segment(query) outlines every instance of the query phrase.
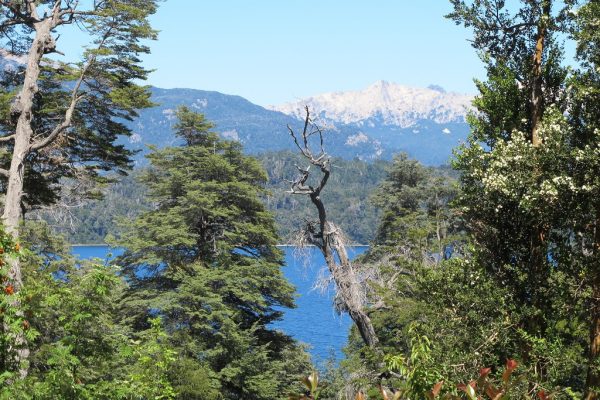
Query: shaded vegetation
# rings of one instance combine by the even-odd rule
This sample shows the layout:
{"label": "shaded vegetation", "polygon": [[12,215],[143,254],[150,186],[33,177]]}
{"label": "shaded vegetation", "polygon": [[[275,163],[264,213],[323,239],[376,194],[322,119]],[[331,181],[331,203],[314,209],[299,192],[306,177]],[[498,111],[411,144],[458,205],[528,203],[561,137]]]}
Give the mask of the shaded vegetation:
{"label": "shaded vegetation", "polygon": [[[65,235],[71,243],[86,244],[94,244],[103,243],[107,233],[120,232],[117,222],[119,218],[131,219],[151,207],[151,202],[145,198],[145,186],[137,180],[144,170],[136,170],[128,176],[123,177],[103,190],[104,197],[100,200],[88,202],[76,207],[56,207],[35,213],[34,217],[44,219],[58,232]],[[377,216],[377,210],[369,205],[368,200],[370,193],[385,175],[389,162],[381,161],[369,163],[358,160],[335,159],[333,163],[333,173],[325,198],[330,205],[330,212],[344,229],[353,243],[367,244],[374,236]],[[294,221],[304,218],[308,212],[312,212],[307,200],[286,193],[289,188],[288,180],[293,179],[297,173],[295,165],[300,162],[299,156],[286,151],[261,154],[257,157],[267,172],[266,192],[260,195],[269,210],[274,213],[282,243],[289,243],[293,242],[297,228]],[[70,203],[65,196],[65,204]]]}

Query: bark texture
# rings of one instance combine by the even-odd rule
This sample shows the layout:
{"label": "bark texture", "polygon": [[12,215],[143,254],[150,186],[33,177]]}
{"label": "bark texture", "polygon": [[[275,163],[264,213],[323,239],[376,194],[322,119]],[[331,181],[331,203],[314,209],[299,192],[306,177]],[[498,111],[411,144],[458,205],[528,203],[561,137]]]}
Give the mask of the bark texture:
{"label": "bark texture", "polygon": [[[544,111],[543,88],[543,58],[551,8],[552,0],[541,0],[540,9],[540,18],[537,24],[537,31],[535,39],[535,47],[533,57],[533,65],[531,91],[531,142],[534,147],[540,147],[543,143],[539,131]],[[530,237],[530,267],[531,285],[536,287],[545,284],[547,260],[547,245],[546,241],[548,229],[541,221],[532,227]],[[528,324],[531,332],[542,332],[545,328],[545,323],[541,317],[530,318]],[[542,300],[537,294],[532,297],[531,302],[538,308],[543,308]],[[541,172],[535,166],[532,175],[538,180]],[[536,368],[542,371],[546,368],[540,364]],[[527,350],[525,356],[530,356]]]}
{"label": "bark texture", "polygon": [[[33,102],[38,90],[37,82],[39,77],[41,59],[54,45],[54,41],[51,35],[52,20],[46,20],[35,24],[35,37],[30,49],[22,88],[11,110],[13,116],[18,116],[14,137],[13,153],[8,174],[8,181],[2,218],[6,229],[14,238],[18,241],[19,227],[22,216],[22,201],[25,173],[25,161],[30,149],[32,134]],[[8,357],[13,358],[11,363],[18,366],[20,378],[24,378],[28,372],[27,360],[29,356],[29,349],[23,332],[17,334],[12,347],[8,352]],[[23,284],[21,265],[18,258],[8,259],[9,270],[8,278],[14,289],[15,293],[19,293]],[[20,303],[17,296],[10,306],[15,308],[17,317],[23,317]],[[3,324],[3,328],[6,332],[9,328]]]}
{"label": "bark texture", "polygon": [[[597,388],[600,388],[600,366],[598,365],[600,361],[600,270],[596,269],[592,278],[592,302],[590,310],[590,329],[588,369],[586,379],[586,389],[585,400],[597,400],[599,396]],[[600,262],[600,203],[596,207],[596,216],[594,236],[594,246],[592,255],[595,259],[596,265]]]}

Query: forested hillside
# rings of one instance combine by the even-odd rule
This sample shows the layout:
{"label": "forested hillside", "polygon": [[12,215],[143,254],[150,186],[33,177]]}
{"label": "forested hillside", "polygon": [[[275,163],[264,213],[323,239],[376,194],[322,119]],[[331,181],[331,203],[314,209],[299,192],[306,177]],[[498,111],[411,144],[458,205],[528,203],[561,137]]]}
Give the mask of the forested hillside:
{"label": "forested hillside", "polygon": [[[119,220],[129,220],[154,206],[146,197],[146,187],[138,180],[144,169],[137,169],[127,176],[117,177],[115,182],[106,186],[103,190],[103,199],[90,200],[79,206],[64,207],[56,206],[50,209],[32,213],[32,218],[45,220],[58,233],[63,234],[71,243],[84,244],[103,244],[107,235],[119,232]],[[374,205],[370,198],[392,164],[383,160],[366,162],[355,159],[351,161],[335,158],[333,162],[333,173],[327,189],[323,194],[323,198],[331,215],[343,229],[351,244],[369,244],[375,237],[380,209]],[[297,165],[301,165],[302,159],[300,155],[287,151],[259,154],[257,158],[265,169],[269,178],[266,184],[267,193],[262,198],[267,208],[274,213],[282,244],[293,244],[297,238],[296,232],[304,219],[314,214],[307,198],[289,193],[291,180],[298,175]],[[447,171],[455,176],[448,167],[430,168],[434,170]]]}
{"label": "forested hillside", "polygon": [[[145,198],[146,187],[138,181],[143,169],[138,169],[124,177],[115,177],[118,181],[103,188],[104,197],[99,200],[91,200],[79,207],[58,207],[34,213],[32,217],[43,219],[57,232],[65,235],[71,243],[85,243],[96,244],[103,243],[107,234],[119,232],[118,223],[119,219],[129,220],[154,205]],[[332,216],[337,220],[353,243],[367,244],[374,236],[378,210],[369,203],[369,196],[385,175],[385,170],[392,164],[382,160],[369,163],[357,159],[350,161],[336,158],[334,162],[334,173],[327,191],[323,195]],[[262,197],[268,209],[274,212],[282,243],[293,243],[295,234],[304,218],[312,214],[312,210],[304,197],[289,194],[290,182],[298,173],[296,166],[301,162],[301,156],[287,151],[260,154],[257,157],[268,174],[267,193]]]}

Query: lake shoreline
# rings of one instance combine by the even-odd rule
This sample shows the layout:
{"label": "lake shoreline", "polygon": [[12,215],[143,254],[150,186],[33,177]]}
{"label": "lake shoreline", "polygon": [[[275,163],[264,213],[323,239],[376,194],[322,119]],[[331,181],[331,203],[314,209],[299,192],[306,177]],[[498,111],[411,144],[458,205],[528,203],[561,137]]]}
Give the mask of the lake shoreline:
{"label": "lake shoreline", "polygon": [[[107,244],[72,244],[69,246],[74,247],[106,247],[113,248],[113,247]],[[346,246],[351,247],[370,247],[370,245],[368,244],[349,244]],[[279,244],[275,246],[278,247],[298,247],[297,245],[291,244]],[[308,245],[305,247],[316,247],[313,245]]]}

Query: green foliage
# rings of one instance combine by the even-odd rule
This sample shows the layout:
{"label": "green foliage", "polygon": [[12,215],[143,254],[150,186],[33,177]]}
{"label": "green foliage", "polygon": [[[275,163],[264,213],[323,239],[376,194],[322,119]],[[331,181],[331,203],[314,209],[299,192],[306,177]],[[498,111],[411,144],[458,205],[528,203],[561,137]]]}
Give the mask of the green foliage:
{"label": "green foliage", "polygon": [[10,277],[10,261],[22,257],[24,253],[19,243],[15,243],[14,238],[5,232],[4,227],[0,225],[0,384],[4,384],[14,378],[14,372],[22,366],[15,355],[23,348],[23,343],[18,338],[23,336],[32,341],[39,333],[34,329],[30,329],[30,324],[24,317],[24,312],[28,309],[27,305],[23,306],[29,296],[26,292],[18,291]]}
{"label": "green foliage", "polygon": [[431,341],[425,336],[415,335],[414,330],[409,328],[408,333],[411,337],[410,349],[410,355],[407,359],[401,355],[393,356],[389,355],[384,358],[388,370],[399,374],[401,382],[396,388],[397,392],[402,394],[398,396],[408,396],[408,398],[416,398],[421,396],[432,388],[437,382],[441,380],[441,376],[438,365],[434,364],[431,352]]}
{"label": "green foliage", "polygon": [[[596,163],[592,160],[590,140],[594,143],[584,110],[589,110],[587,101],[576,98],[581,91],[578,75],[569,76],[561,49],[561,38],[577,19],[572,11],[575,2],[520,2],[517,13],[510,13],[503,3],[474,2],[468,8],[464,2],[452,1],[455,11],[450,18],[475,30],[474,47],[485,51],[481,57],[487,69],[488,81],[478,83],[479,95],[474,102],[477,111],[469,118],[473,131],[468,143],[458,149],[455,167],[461,171],[462,192],[458,203],[476,244],[473,261],[481,265],[480,273],[490,283],[506,292],[499,308],[510,314],[510,328],[504,332],[505,350],[522,359],[530,379],[549,386],[568,387],[581,393],[585,386],[586,342],[589,328],[591,279],[587,279],[595,268],[590,268],[590,258],[580,252],[585,246],[577,238],[593,241],[588,230],[596,202],[589,197],[598,183],[588,177],[595,175]],[[542,69],[537,77],[531,59],[536,50],[536,41],[541,45]],[[503,31],[501,23],[516,24],[524,22],[523,30]],[[534,111],[540,111],[541,121],[536,120]],[[534,129],[539,137],[539,143],[532,138]]]}
{"label": "green foliage", "polygon": [[[24,250],[19,251],[25,273],[24,289],[20,293],[24,315],[19,319],[20,329],[24,329],[28,339],[29,359],[29,373],[26,379],[16,379],[9,365],[3,365],[0,370],[3,381],[0,398],[6,399],[127,399],[174,398],[174,390],[168,383],[166,376],[174,360],[174,351],[167,346],[159,326],[153,321],[154,328],[140,341],[131,341],[126,329],[117,323],[118,302],[125,287],[123,280],[118,276],[116,268],[92,262],[76,263],[70,253],[70,247],[45,225],[27,224],[22,233]],[[3,347],[10,335],[5,330],[0,337]]]}
{"label": "green foliage", "polygon": [[[36,144],[52,136],[53,129],[63,121],[71,103],[76,82],[83,76],[70,126],[47,147],[33,148],[27,153],[23,207],[28,210],[57,202],[63,196],[93,197],[95,183],[103,183],[107,180],[105,172],[111,170],[123,173],[130,168],[132,152],[116,142],[119,137],[132,134],[123,122],[137,116],[137,110],[152,106],[147,88],[138,84],[147,78],[149,71],[142,66],[140,56],[150,52],[144,41],[156,38],[157,32],[150,27],[148,19],[157,10],[157,1],[127,0],[106,1],[81,3],[63,2],[64,12],[62,18],[70,20],[58,25],[52,34],[57,39],[57,47],[61,47],[60,34],[65,26],[75,26],[81,29],[80,35],[89,41],[81,62],[73,64],[45,58],[40,65],[40,75],[36,85],[38,91],[33,100],[32,127]],[[14,134],[17,122],[10,108],[23,83],[25,64],[16,64],[14,69],[3,71],[0,81],[0,131],[4,137]],[[32,26],[24,13],[9,12],[10,5],[2,5],[1,21],[10,27],[2,32],[2,46],[17,55],[27,54],[31,41]],[[12,152],[13,140],[2,141],[0,153],[0,167],[7,169]],[[79,181],[71,193],[65,192],[63,184],[66,177]],[[43,1],[37,3],[53,8],[55,2]],[[6,177],[2,177],[1,185],[6,187]]]}
{"label": "green foliage", "polygon": [[[450,170],[427,168],[401,154],[395,158],[386,178],[372,197],[373,202],[381,208],[381,218],[376,239],[367,253],[357,261],[357,265],[377,278],[369,282],[368,302],[379,307],[370,310],[369,314],[377,332],[384,354],[395,355],[387,361],[395,361],[402,379],[396,379],[392,382],[407,391],[420,392],[425,388],[429,389],[441,376],[447,376],[445,367],[469,351],[450,342],[456,336],[455,325],[446,327],[445,323],[457,321],[444,315],[446,305],[443,299],[450,300],[455,293],[445,293],[441,288],[449,289],[446,282],[433,282],[433,275],[448,271],[446,265],[457,263],[458,259],[445,260],[466,253],[463,226],[458,211],[449,206],[457,192],[456,183]],[[381,374],[382,360],[365,349],[353,331],[347,351],[349,360],[343,362],[343,367],[350,374],[360,378],[352,380],[354,385],[367,388],[374,386],[373,374]],[[456,283],[458,294],[464,289],[462,280]],[[447,345],[438,346],[437,340],[448,341]],[[466,336],[472,339],[473,332],[469,332]]]}
{"label": "green foliage", "polygon": [[415,254],[427,251],[435,251],[439,257],[444,258],[444,247],[451,243],[461,231],[461,224],[456,215],[456,211],[450,209],[449,204],[457,194],[456,183],[451,172],[443,168],[437,169],[423,167],[418,161],[409,159],[404,153],[395,157],[392,165],[387,171],[387,177],[374,192],[372,196],[372,203],[382,211],[377,231],[377,235],[373,244],[374,249],[371,254],[383,251],[390,253],[402,245],[417,246],[418,248],[411,249]]}
{"label": "green foliage", "polygon": [[[376,243],[363,259],[363,266],[377,271],[378,281],[369,295],[370,303],[378,306],[370,315],[391,364],[404,377],[390,380],[392,387],[403,388],[411,380],[409,362],[416,348],[409,338],[428,337],[424,368],[451,382],[465,381],[479,365],[490,365],[495,372],[504,360],[515,355],[522,360],[521,374],[511,389],[503,388],[505,398],[537,395],[533,388],[552,388],[558,398],[581,397],[585,387],[588,330],[597,310],[590,293],[598,293],[597,252],[589,247],[597,242],[598,188],[597,129],[597,63],[594,23],[598,9],[588,3],[578,12],[576,37],[592,43],[579,42],[579,56],[587,67],[569,77],[561,64],[562,56],[557,36],[571,26],[570,2],[566,2],[546,21],[538,21],[541,4],[524,2],[513,17],[504,8],[504,3],[452,1],[455,9],[450,18],[475,30],[474,47],[480,50],[488,72],[488,81],[478,83],[480,94],[473,103],[478,111],[469,117],[473,132],[468,143],[458,149],[456,165],[460,173],[461,190],[434,184],[435,192],[428,189],[427,171],[416,163],[396,158],[394,169],[373,198],[383,209]],[[541,76],[543,119],[536,127],[541,143],[533,144],[532,90],[536,83],[530,60],[539,26],[547,27]],[[348,351],[350,357],[343,368],[365,378],[353,382],[368,388],[379,365],[369,360],[354,333]],[[482,381],[476,386],[462,385],[464,395],[473,399],[491,387]],[[517,24],[524,18],[523,30],[503,31],[502,24]],[[440,240],[439,227],[451,227],[447,236]],[[438,207],[429,207],[432,197],[438,200]],[[463,236],[463,225],[472,237]],[[420,386],[417,397],[426,392]]]}
{"label": "green foliage", "polygon": [[280,269],[283,262],[281,251],[275,247],[278,240],[272,215],[266,210],[261,200],[265,193],[266,174],[256,159],[242,155],[240,144],[223,140],[209,130],[212,126],[200,115],[181,107],[178,111],[177,133],[187,142],[181,147],[156,150],[149,156],[151,165],[141,178],[148,188],[148,195],[155,208],[143,213],[128,225],[115,243],[126,248],[125,254],[119,258],[129,285],[121,303],[123,320],[139,335],[152,328],[146,323],[150,316],[160,317],[181,365],[175,369],[184,376],[170,375],[172,386],[184,398],[222,398],[272,399],[283,398],[294,384],[299,373],[308,365],[306,354],[286,335],[268,328],[269,323],[281,317],[280,307],[293,307],[293,289],[285,280]]}
{"label": "green foliage", "polygon": [[[405,157],[397,157],[387,178],[372,198],[383,209],[377,239],[367,254],[359,260],[360,267],[376,271],[377,281],[371,282],[370,303],[378,305],[370,314],[388,361],[388,367],[397,374],[390,377],[386,383],[401,393],[419,398],[429,391],[437,381],[464,382],[482,365],[491,365],[496,371],[506,359],[527,349],[527,358],[519,378],[525,387],[533,381],[550,388],[559,386],[563,392],[581,390],[583,383],[586,326],[584,320],[572,317],[585,312],[584,302],[575,298],[573,280],[562,271],[554,271],[548,278],[549,289],[544,292],[548,308],[546,334],[528,331],[526,322],[539,315],[516,299],[514,290],[519,289],[527,293],[528,276],[526,272],[514,270],[508,261],[503,267],[514,274],[500,280],[486,266],[498,259],[488,259],[479,246],[470,245],[463,219],[469,211],[464,204],[459,208],[452,205],[457,196],[467,194],[459,191],[449,174],[442,175],[443,171],[428,170]],[[526,141],[513,140],[510,144],[496,144],[496,159],[477,171],[490,175],[508,176],[502,181],[518,192],[530,190],[532,202],[545,198],[524,181],[520,173],[528,168],[513,163],[529,163],[527,157],[515,157],[511,146],[529,146]],[[350,384],[373,391],[376,383],[374,377],[381,373],[380,360],[372,359],[353,331],[343,367],[353,378]],[[555,120],[547,119],[541,131],[550,150],[539,156],[549,174],[553,164],[564,151],[562,116],[556,115]],[[486,206],[486,186],[473,187],[471,206],[481,208]],[[534,204],[530,212],[540,212],[548,207],[560,212],[561,206],[553,204]],[[568,181],[547,179],[559,190],[572,191]],[[514,218],[501,222],[508,225],[522,223],[522,219]],[[510,190],[498,189],[498,196],[510,196]],[[469,151],[485,153],[484,148],[472,146]],[[493,216],[499,210],[487,210],[484,214]],[[511,240],[507,228],[506,236],[495,239]],[[493,186],[496,181],[489,179],[484,184]]]}
{"label": "green foliage", "polygon": [[[134,351],[133,358],[139,360],[134,366],[131,373],[131,385],[130,390],[138,396],[142,398],[153,399],[175,399],[177,394],[171,384],[169,374],[170,370],[176,365],[176,351],[171,348],[168,343],[168,336],[163,330],[160,318],[149,319],[150,329],[143,334],[138,341],[134,342]],[[149,382],[154,382],[154,385],[148,385]]]}

